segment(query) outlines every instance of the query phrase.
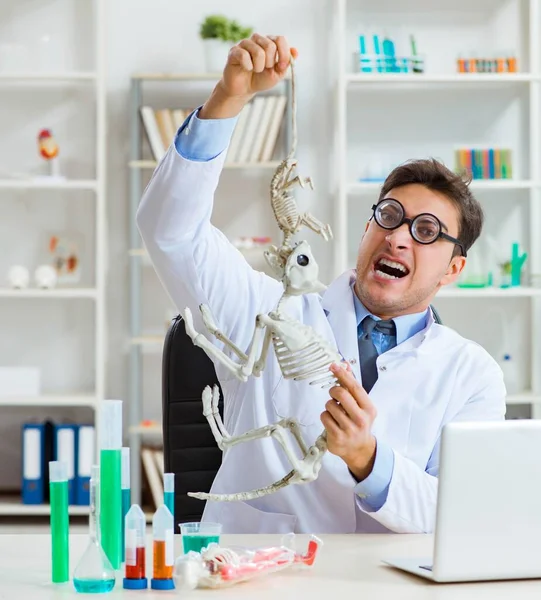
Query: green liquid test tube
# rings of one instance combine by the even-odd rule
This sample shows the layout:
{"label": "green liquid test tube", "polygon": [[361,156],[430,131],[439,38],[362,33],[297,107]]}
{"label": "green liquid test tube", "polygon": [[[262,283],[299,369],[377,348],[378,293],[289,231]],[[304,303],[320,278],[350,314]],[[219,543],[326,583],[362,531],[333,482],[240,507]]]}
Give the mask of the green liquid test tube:
{"label": "green liquid test tube", "polygon": [[102,547],[114,570],[120,569],[122,550],[122,523],[121,474],[122,422],[122,400],[103,400],[101,410],[101,418],[100,471],[101,475],[100,488],[100,530]]}
{"label": "green liquid test tube", "polygon": [[164,503],[172,514],[174,519],[175,510],[174,509],[174,481],[175,477],[174,473],[164,473]]}
{"label": "green liquid test tube", "polygon": [[69,581],[69,528],[67,464],[59,461],[49,461],[50,518],[52,549],[52,583],[64,583]]}
{"label": "green liquid test tube", "polygon": [[130,447],[122,447],[122,454],[121,490],[122,502],[121,538],[122,541],[121,546],[121,560],[123,564],[125,561],[125,518],[131,506],[130,475]]}

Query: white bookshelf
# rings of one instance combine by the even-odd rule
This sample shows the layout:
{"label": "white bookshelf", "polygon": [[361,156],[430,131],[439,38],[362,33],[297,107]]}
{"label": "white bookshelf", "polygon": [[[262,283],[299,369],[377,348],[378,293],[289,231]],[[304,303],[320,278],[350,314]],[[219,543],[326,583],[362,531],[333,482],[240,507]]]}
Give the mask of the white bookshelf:
{"label": "white bookshelf", "polygon": [[[90,409],[96,428],[98,424],[96,417],[105,394],[106,330],[106,244],[107,234],[106,211],[106,142],[107,136],[105,50],[105,0],[63,0],[59,3],[29,4],[23,12],[13,10],[14,19],[20,19],[10,31],[21,30],[25,18],[33,27],[42,19],[49,20],[55,27],[66,20],[80,28],[81,46],[76,49],[65,47],[61,62],[72,62],[76,68],[68,69],[63,63],[54,68],[39,70],[40,61],[33,56],[32,69],[0,71],[0,104],[4,113],[19,101],[29,112],[29,118],[42,123],[41,127],[51,127],[60,147],[61,168],[67,179],[49,180],[32,176],[22,178],[15,160],[11,162],[14,172],[9,172],[4,160],[0,180],[0,202],[25,203],[31,219],[35,219],[37,230],[41,227],[40,215],[50,210],[66,219],[84,203],[93,214],[86,233],[90,240],[86,276],[77,288],[60,285],[52,289],[38,289],[32,280],[28,289],[19,290],[0,287],[0,304],[3,315],[20,316],[22,309],[32,316],[51,309],[60,322],[63,314],[78,315],[79,308],[87,301],[91,324],[80,330],[77,317],[73,317],[74,327],[65,341],[45,316],[37,322],[37,330],[21,330],[21,340],[25,335],[35,345],[52,352],[61,347],[82,349],[89,362],[85,367],[91,375],[88,382],[81,382],[80,389],[67,386],[67,391],[50,391],[46,382],[42,382],[42,395],[30,397],[0,397],[3,419],[7,419],[11,408],[19,412],[25,410],[29,421],[39,411],[54,409],[54,415],[61,415],[60,409]],[[49,515],[49,505],[25,505],[13,495],[0,496],[0,515],[21,516]],[[81,139],[69,127],[70,112],[61,103],[67,98],[82,98],[85,102],[78,117],[91,116],[82,128]],[[29,135],[22,120],[14,138],[18,149],[37,135],[37,129]],[[88,515],[88,506],[69,506],[71,515]],[[84,155],[70,154],[80,141],[89,152]],[[43,98],[57,98],[58,104],[51,107],[43,103]],[[26,353],[14,357],[17,364],[25,365]],[[31,241],[22,234],[19,240],[23,256],[23,246]],[[62,383],[51,377],[47,382],[62,389]],[[0,337],[7,343],[11,340],[0,327]],[[16,338],[18,349],[25,346]],[[7,285],[4,272],[1,286]],[[86,44],[83,36],[87,36],[92,43]],[[5,220],[11,216],[3,210]],[[8,143],[7,153],[14,149]],[[88,338],[82,331],[91,331]],[[18,228],[20,223],[14,222],[13,227]]]}
{"label": "white bookshelf", "polygon": [[[540,324],[541,248],[539,230],[541,219],[541,182],[538,177],[541,160],[541,65],[540,61],[541,11],[538,0],[468,1],[464,0],[432,2],[413,0],[405,4],[395,0],[333,0],[333,13],[336,48],[335,143],[334,168],[335,219],[334,276],[353,266],[364,225],[372,213],[370,206],[377,201],[382,182],[370,180],[363,170],[373,158],[385,162],[385,173],[406,159],[436,157],[454,168],[454,150],[458,147],[502,146],[512,149],[513,180],[473,180],[471,190],[482,203],[486,218],[483,233],[472,252],[490,235],[511,256],[511,241],[518,241],[528,254],[522,287],[507,289],[495,287],[478,289],[451,287],[441,290],[434,302],[446,323],[490,349],[498,347],[497,335],[506,328],[512,347],[510,353],[519,364],[519,379],[523,390],[508,395],[507,405],[531,405],[531,417],[541,418],[540,343],[537,334]],[[360,73],[355,67],[353,53],[358,50],[358,35],[363,34],[368,37],[375,33],[390,36],[395,42],[397,56],[408,54],[408,35],[415,34],[419,54],[425,57],[425,73]],[[501,55],[505,51],[514,53],[518,62],[518,73],[458,73],[455,65],[457,56]],[[485,313],[506,315],[504,325],[499,321],[491,327],[479,322]],[[504,50],[497,42],[506,39]]]}

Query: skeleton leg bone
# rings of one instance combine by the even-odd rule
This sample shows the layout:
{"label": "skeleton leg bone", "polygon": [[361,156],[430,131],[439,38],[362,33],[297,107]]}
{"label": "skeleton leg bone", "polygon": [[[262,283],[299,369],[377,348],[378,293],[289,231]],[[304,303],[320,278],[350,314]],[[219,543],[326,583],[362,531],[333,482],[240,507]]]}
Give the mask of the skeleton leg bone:
{"label": "skeleton leg bone", "polygon": [[224,425],[220,415],[218,407],[219,395],[219,389],[217,385],[211,390],[210,386],[206,386],[202,393],[203,413],[207,420],[219,448],[224,452],[225,446],[224,440],[227,441],[230,437]]}
{"label": "skeleton leg bone", "polygon": [[194,327],[192,314],[190,309],[186,308],[183,315],[185,323],[186,332],[191,338],[194,344],[195,345],[201,347],[211,359],[213,358],[220,362],[232,372],[236,377],[242,381],[247,381],[248,376],[242,372],[242,365],[235,362],[222,351],[213,345],[204,335],[197,332]]}
{"label": "skeleton leg bone", "polygon": [[201,304],[199,308],[201,313],[203,322],[208,331],[217,339],[221,341],[243,360],[246,361],[248,356],[241,350],[219,330],[210,309],[207,305]]}
{"label": "skeleton leg bone", "polygon": [[302,215],[301,219],[303,224],[309,228],[316,233],[322,235],[325,241],[334,238],[329,224],[324,224],[308,212]]}
{"label": "skeleton leg bone", "polygon": [[314,189],[313,182],[311,177],[303,177],[298,175],[290,180],[286,181],[282,188],[284,190],[288,189],[297,185],[303,188],[308,184],[312,190]]}
{"label": "skeleton leg bone", "polygon": [[[256,327],[253,335],[248,354],[242,353],[245,358],[240,358],[245,362],[237,363],[235,362],[221,350],[215,346],[203,335],[198,333],[195,329],[193,322],[193,317],[190,309],[186,308],[184,314],[186,331],[195,345],[201,347],[211,359],[213,358],[220,362],[232,372],[239,379],[245,382],[252,373],[264,327],[260,319],[256,317]],[[236,346],[222,333],[221,339],[227,346],[240,352]],[[207,316],[211,313],[208,311]]]}
{"label": "skeleton leg bone", "polygon": [[[188,493],[189,496],[201,499],[216,499],[228,501],[247,500],[273,493],[289,484],[291,480],[306,481],[312,480],[314,471],[313,464],[307,465],[306,460],[309,454],[314,455],[315,447],[308,448],[302,437],[298,422],[293,418],[283,419],[276,423],[259,428],[234,437],[228,434],[221,420],[218,409],[219,391],[216,385],[212,391],[208,385],[203,392],[203,412],[208,421],[219,447],[223,450],[244,442],[267,437],[273,437],[280,444],[293,468],[283,479],[269,486],[248,492],[226,495],[217,495],[202,493]],[[286,430],[290,431],[301,450],[303,458],[299,459],[292,449],[286,434]]]}

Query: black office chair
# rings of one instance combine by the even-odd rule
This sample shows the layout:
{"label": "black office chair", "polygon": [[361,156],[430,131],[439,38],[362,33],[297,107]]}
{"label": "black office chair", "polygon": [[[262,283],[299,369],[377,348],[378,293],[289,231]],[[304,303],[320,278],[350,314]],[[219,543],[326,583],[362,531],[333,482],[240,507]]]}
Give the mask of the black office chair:
{"label": "black office chair", "polygon": [[[206,385],[219,385],[213,363],[201,348],[194,345],[191,339],[186,333],[183,319],[178,315],[173,321],[165,338],[162,363],[162,400],[164,459],[165,471],[175,473],[175,530],[179,529],[177,523],[200,520],[205,502],[187,496],[188,491],[208,492],[221,463],[221,451],[218,447],[206,419],[202,413],[201,394]],[[223,416],[223,395],[220,387],[220,397],[219,412]],[[431,306],[436,322],[441,324],[441,320],[436,310]]]}
{"label": "black office chair", "polygon": [[[178,530],[178,523],[200,520],[205,505],[203,501],[186,496],[188,491],[197,491],[208,492],[221,463],[221,451],[218,447],[206,419],[202,413],[201,395],[205,386],[219,384],[212,362],[200,347],[195,346],[190,338],[186,333],[183,319],[178,315],[173,321],[165,338],[162,361],[162,418],[165,472],[175,473],[175,530]],[[223,415],[223,405],[220,399],[219,410]]]}

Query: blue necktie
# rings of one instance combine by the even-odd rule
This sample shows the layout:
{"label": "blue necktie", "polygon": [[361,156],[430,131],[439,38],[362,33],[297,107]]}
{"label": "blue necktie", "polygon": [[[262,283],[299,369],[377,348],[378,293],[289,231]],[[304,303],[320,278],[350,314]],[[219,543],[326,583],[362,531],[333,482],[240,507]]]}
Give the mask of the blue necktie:
{"label": "blue necktie", "polygon": [[377,380],[378,376],[376,361],[378,356],[378,352],[372,338],[372,333],[374,329],[386,335],[396,335],[396,327],[393,320],[384,321],[382,320],[377,321],[370,316],[366,316],[358,327],[359,333],[358,341],[361,377],[363,388],[369,393]]}

